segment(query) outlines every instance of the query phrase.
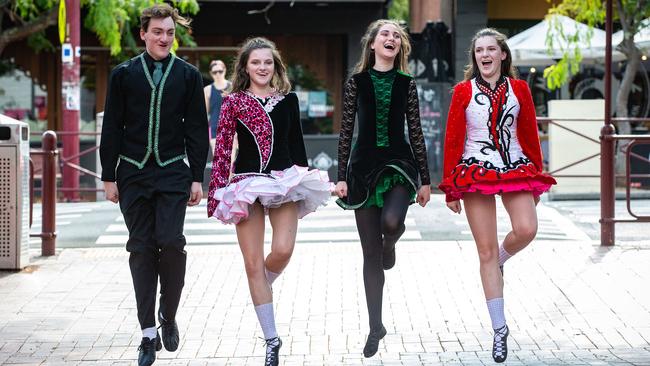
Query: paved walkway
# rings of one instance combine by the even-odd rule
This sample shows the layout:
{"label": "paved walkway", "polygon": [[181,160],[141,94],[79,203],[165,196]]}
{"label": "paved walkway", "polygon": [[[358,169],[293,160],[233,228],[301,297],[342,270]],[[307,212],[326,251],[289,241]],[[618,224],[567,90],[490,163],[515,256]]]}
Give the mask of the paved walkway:
{"label": "paved walkway", "polygon": [[[387,273],[383,321],[388,331],[377,356],[365,360],[361,353],[368,328],[361,278],[361,253],[357,242],[298,244],[291,264],[274,286],[279,331],[284,343],[281,353],[282,365],[469,365],[492,364],[490,324],[478,276],[476,249],[471,241],[410,241],[398,244],[396,267]],[[506,264],[506,315],[511,329],[509,365],[650,365],[650,246],[637,243],[606,248],[589,241],[539,241]],[[119,248],[66,249],[53,258],[34,258],[31,266],[20,272],[0,271],[0,365],[135,365],[140,338],[126,252]],[[181,331],[181,345],[176,353],[160,352],[155,365],[262,365],[264,348],[249,296],[239,248],[233,245],[188,246],[188,273],[178,320]]]}

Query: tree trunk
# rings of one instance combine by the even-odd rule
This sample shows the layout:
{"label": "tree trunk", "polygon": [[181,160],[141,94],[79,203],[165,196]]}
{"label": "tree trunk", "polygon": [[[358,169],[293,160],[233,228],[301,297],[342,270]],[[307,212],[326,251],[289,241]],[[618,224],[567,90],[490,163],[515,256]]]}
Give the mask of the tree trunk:
{"label": "tree trunk", "polygon": [[[640,63],[640,53],[633,41],[633,38],[625,38],[621,48],[624,52],[627,58],[627,65],[617,94],[616,103],[616,118],[628,117],[628,105],[629,95],[633,85]],[[617,143],[616,164],[616,175],[624,175],[626,172],[626,165],[624,149],[626,142],[625,141]],[[616,122],[617,134],[631,134],[631,123],[628,121]],[[616,178],[617,186],[625,186],[625,177]]]}
{"label": "tree trunk", "polygon": [[53,7],[53,8],[44,13],[39,17],[28,22],[21,26],[11,27],[3,31],[0,35],[0,57],[7,45],[13,42],[24,39],[35,33],[43,30],[57,23],[58,7]]}

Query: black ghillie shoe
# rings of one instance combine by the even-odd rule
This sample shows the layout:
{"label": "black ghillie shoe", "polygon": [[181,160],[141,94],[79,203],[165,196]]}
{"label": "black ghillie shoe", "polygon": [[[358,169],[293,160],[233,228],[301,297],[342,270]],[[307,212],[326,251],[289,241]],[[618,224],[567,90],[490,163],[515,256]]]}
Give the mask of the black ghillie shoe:
{"label": "black ghillie shoe", "polygon": [[365,346],[363,350],[364,357],[369,358],[376,354],[378,350],[378,345],[380,340],[388,333],[383,325],[380,329],[376,331],[371,331],[368,336]]}
{"label": "black ghillie shoe", "polygon": [[166,320],[163,318],[161,313],[158,313],[158,319],[160,324],[159,328],[161,328],[162,332],[162,342],[164,346],[167,351],[172,352],[176,351],[179,345],[179,332],[177,324],[175,320]]}
{"label": "black ghillie shoe", "polygon": [[507,340],[509,333],[509,328],[505,325],[499,329],[495,329],[495,334],[494,334],[492,355],[493,359],[496,363],[501,363],[505,361],[507,357],[508,352],[507,345]]}
{"label": "black ghillie shoe", "polygon": [[140,346],[138,348],[139,353],[138,358],[138,366],[151,366],[156,359],[156,351],[160,351],[162,348],[160,341],[160,336],[158,335],[153,339],[146,337],[142,338]]}
{"label": "black ghillie shoe", "polygon": [[266,345],[266,349],[265,366],[279,366],[279,351],[282,345],[282,341],[278,336],[273,338],[267,339],[265,341]]}

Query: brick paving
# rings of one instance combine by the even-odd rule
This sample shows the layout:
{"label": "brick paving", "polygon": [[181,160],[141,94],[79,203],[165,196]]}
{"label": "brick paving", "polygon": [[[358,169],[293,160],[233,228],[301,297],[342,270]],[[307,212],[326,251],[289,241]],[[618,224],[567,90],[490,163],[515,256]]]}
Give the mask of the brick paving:
{"label": "brick paving", "polygon": [[[367,331],[367,319],[361,275],[361,253],[358,243],[298,243],[290,266],[274,285],[279,333],[283,341],[281,365],[473,365],[492,364],[490,323],[478,276],[478,261],[472,241],[418,241],[398,244],[396,267],[386,273],[384,322],[388,332],[376,356],[365,360],[361,354]],[[538,241],[506,264],[506,314],[511,331],[508,365],[650,365],[650,247],[639,243],[603,248],[594,242]],[[64,249],[55,258],[33,257],[32,265],[20,272],[0,271],[0,365],[135,365],[140,338],[126,252],[118,248]],[[250,299],[240,251],[236,245],[188,246],[188,272],[178,319],[182,342],[177,353],[160,352],[155,365],[263,365],[264,346]]]}

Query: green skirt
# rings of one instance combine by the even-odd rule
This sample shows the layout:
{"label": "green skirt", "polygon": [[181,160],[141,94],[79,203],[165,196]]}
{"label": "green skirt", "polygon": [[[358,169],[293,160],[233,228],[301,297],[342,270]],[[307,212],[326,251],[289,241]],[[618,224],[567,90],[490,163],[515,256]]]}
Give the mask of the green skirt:
{"label": "green skirt", "polygon": [[373,190],[369,194],[367,201],[362,206],[362,208],[366,208],[374,206],[381,208],[384,206],[384,194],[392,189],[395,185],[402,185],[408,188],[411,201],[415,201],[416,193],[411,183],[400,173],[392,169],[386,171],[378,178],[377,183]]}

